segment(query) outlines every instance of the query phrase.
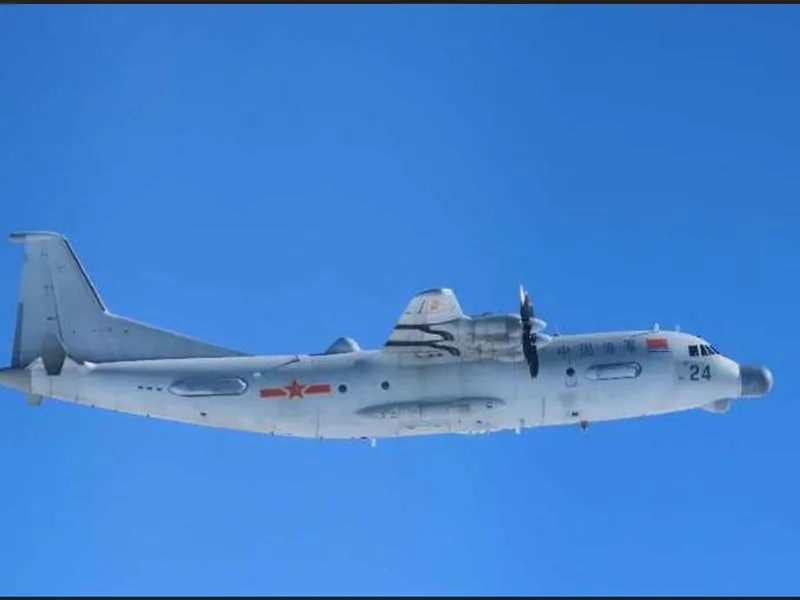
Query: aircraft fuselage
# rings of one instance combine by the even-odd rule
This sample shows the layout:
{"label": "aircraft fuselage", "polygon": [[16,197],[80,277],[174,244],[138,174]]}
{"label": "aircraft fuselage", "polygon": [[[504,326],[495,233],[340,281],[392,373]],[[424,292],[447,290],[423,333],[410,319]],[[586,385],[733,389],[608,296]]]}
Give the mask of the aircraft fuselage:
{"label": "aircraft fuselage", "polygon": [[[537,378],[532,378],[524,361],[468,360],[432,358],[426,363],[405,360],[405,356],[374,350],[337,354],[143,360],[100,364],[66,364],[58,376],[48,376],[41,365],[31,369],[33,393],[111,410],[204,425],[303,437],[332,438],[377,438],[436,433],[482,433],[510,429],[596,422],[687,410],[741,395],[740,365],[721,354],[689,357],[688,346],[703,343],[693,335],[675,332],[634,331],[603,334],[557,336],[540,351],[541,368]],[[665,340],[666,348],[648,348],[647,340]]]}

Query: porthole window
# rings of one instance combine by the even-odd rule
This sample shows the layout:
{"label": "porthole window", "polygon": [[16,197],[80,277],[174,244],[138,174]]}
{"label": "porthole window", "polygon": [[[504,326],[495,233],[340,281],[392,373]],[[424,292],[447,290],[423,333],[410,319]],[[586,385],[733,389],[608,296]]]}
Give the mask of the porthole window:
{"label": "porthole window", "polygon": [[348,388],[347,387],[345,384],[340,384],[338,387],[338,391],[343,394],[346,393]]}
{"label": "porthole window", "polygon": [[387,381],[383,381],[381,384],[381,386],[383,390],[388,390],[389,388],[389,382]]}

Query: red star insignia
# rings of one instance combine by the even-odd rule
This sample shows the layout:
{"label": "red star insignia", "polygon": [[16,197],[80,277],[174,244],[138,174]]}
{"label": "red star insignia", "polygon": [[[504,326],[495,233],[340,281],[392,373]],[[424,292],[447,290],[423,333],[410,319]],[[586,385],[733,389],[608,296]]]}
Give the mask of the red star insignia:
{"label": "red star insignia", "polygon": [[304,386],[298,383],[296,379],[292,381],[291,385],[285,387],[289,393],[289,398],[298,397],[302,398],[303,394]]}

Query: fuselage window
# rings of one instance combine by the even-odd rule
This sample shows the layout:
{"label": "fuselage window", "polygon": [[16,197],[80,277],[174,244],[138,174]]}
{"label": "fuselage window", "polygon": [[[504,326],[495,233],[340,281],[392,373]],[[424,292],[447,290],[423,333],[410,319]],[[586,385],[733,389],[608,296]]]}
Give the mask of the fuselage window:
{"label": "fuselage window", "polygon": [[701,353],[703,356],[707,356],[709,355],[709,351],[707,346],[705,345],[700,345],[700,349]]}
{"label": "fuselage window", "polygon": [[186,396],[212,396],[239,395],[244,393],[247,388],[246,382],[240,378],[211,378],[199,377],[201,378],[186,379],[175,382],[169,388],[169,392],[177,395]]}
{"label": "fuselage window", "polygon": [[641,365],[635,362],[628,363],[608,364],[598,365],[594,365],[587,370],[587,378],[598,380],[612,380],[637,378],[641,373]]}
{"label": "fuselage window", "polygon": [[696,345],[690,345],[689,348],[689,355],[692,356],[698,356],[698,346]]}

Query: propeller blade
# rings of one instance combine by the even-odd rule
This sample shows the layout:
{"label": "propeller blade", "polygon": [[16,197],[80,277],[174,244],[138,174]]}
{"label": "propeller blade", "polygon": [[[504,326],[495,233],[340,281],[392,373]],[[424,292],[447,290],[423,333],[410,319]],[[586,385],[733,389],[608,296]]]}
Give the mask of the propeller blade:
{"label": "propeller blade", "polygon": [[539,361],[538,350],[535,344],[531,344],[531,355],[528,361],[530,376],[535,379],[538,375],[539,369]]}
{"label": "propeller blade", "polygon": [[520,316],[522,328],[522,346],[523,354],[528,364],[531,376],[533,378],[537,377],[539,369],[539,362],[538,351],[535,344],[532,333],[534,316],[534,312],[530,297],[521,284],[519,289],[520,299]]}
{"label": "propeller blade", "polygon": [[530,320],[534,315],[532,306],[529,294],[525,291],[523,286],[520,284],[520,312],[523,323]]}

